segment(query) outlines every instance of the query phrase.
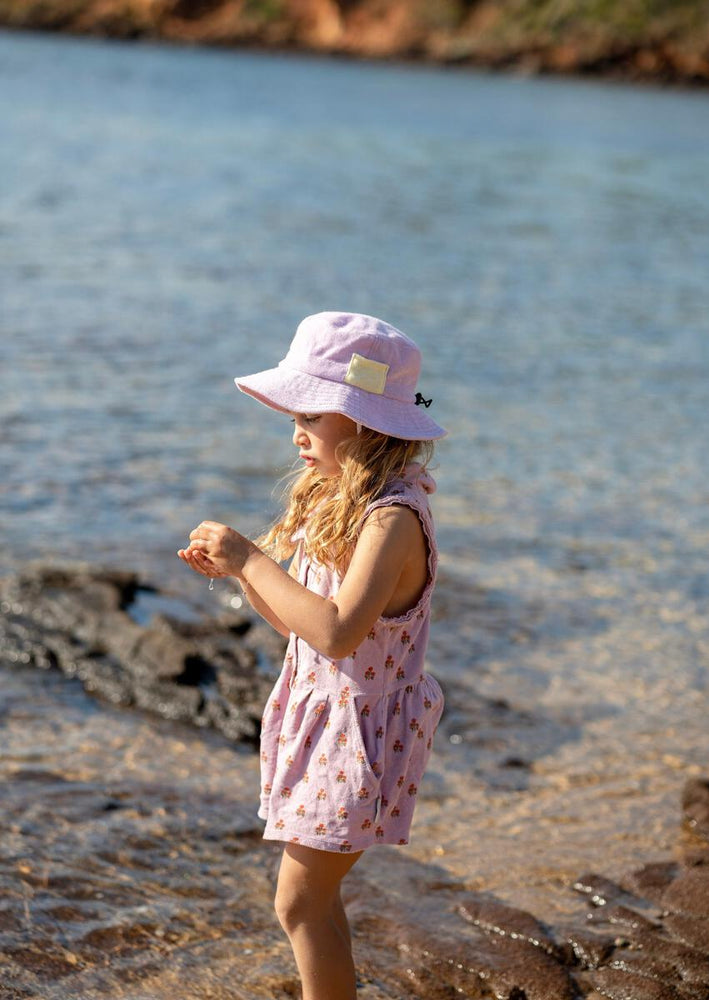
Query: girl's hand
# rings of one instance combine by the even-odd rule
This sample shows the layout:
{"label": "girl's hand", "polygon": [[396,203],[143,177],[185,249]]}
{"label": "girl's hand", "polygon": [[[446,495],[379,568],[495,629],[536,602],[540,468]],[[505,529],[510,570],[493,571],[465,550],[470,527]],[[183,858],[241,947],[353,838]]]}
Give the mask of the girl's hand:
{"label": "girl's hand", "polygon": [[216,568],[208,558],[198,549],[187,548],[178,550],[178,556],[191,568],[196,572],[206,577],[213,578],[217,578],[227,574],[218,573]]}
{"label": "girl's hand", "polygon": [[256,550],[256,546],[235,530],[225,525],[211,521],[204,521],[190,533],[190,547],[178,551],[178,556],[197,572],[205,576],[214,578],[240,575],[247,558]]}

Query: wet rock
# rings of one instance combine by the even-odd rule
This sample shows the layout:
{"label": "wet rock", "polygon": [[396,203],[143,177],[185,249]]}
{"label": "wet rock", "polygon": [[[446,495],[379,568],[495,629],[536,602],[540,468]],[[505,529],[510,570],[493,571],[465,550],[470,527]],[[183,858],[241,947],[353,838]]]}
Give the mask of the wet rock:
{"label": "wet rock", "polygon": [[[601,919],[606,922],[618,928],[618,933],[643,930],[654,931],[658,929],[660,925],[657,921],[650,918],[627,906],[617,905],[619,906],[609,906],[607,910],[601,912]],[[594,914],[588,916],[593,919]]]}
{"label": "wet rock", "polygon": [[664,892],[677,876],[680,868],[676,862],[668,861],[647,864],[638,870],[630,874],[624,881],[629,890],[658,904],[662,902]]}
{"label": "wet rock", "polygon": [[596,992],[610,1000],[690,1000],[686,996],[671,985],[666,985],[641,976],[630,973],[626,969],[605,968],[594,974],[593,983]]}
{"label": "wet rock", "polygon": [[226,612],[218,618],[186,620],[160,612],[138,621],[132,613],[142,597],[150,595],[154,603],[171,599],[133,573],[83,567],[37,567],[0,582],[0,663],[9,666],[30,666],[60,670],[68,676],[78,678],[88,692],[118,706],[134,706],[170,719],[216,728],[233,740],[257,744],[261,712],[283,652],[283,642],[271,639],[265,654],[263,634],[244,613]]}
{"label": "wet rock", "polygon": [[626,876],[620,885],[597,875],[584,875],[573,887],[588,896],[595,909],[589,914],[593,927],[617,933],[613,948],[596,963],[589,963],[589,956],[576,951],[581,966],[591,966],[587,979],[597,993],[612,1000],[707,1000],[709,993],[709,869],[675,862],[654,862]]}
{"label": "wet rock", "polygon": [[682,800],[682,807],[686,823],[697,834],[709,842],[709,780],[693,778],[687,781],[684,788]]}
{"label": "wet rock", "polygon": [[567,940],[577,964],[584,969],[596,969],[606,964],[618,943],[618,939],[607,935],[595,934],[585,929],[572,929],[567,934]]}
{"label": "wet rock", "polygon": [[[373,978],[387,981],[387,996],[444,1000],[460,995],[472,997],[494,996],[500,1000],[573,1000],[581,994],[573,975],[574,957],[566,943],[557,941],[552,931],[530,914],[488,896],[471,892],[461,883],[445,878],[431,879],[435,871],[410,862],[404,855],[381,851],[367,858],[366,863],[354,870],[348,889],[348,908],[357,937],[366,939],[364,970]],[[391,940],[396,937],[398,960],[392,957]],[[381,945],[389,943],[387,956]],[[376,890],[386,884],[386,893]]]}
{"label": "wet rock", "polygon": [[495,901],[471,897],[459,905],[460,912],[464,919],[487,932],[530,944],[559,958],[560,950],[550,933],[535,917],[525,911],[507,906]]}
{"label": "wet rock", "polygon": [[709,996],[709,951],[706,938],[703,943],[704,955],[698,950],[703,946],[697,943],[697,949],[677,939],[680,928],[669,918],[665,921],[664,928],[674,937],[670,940],[657,933],[641,933],[633,938],[633,943],[637,948],[639,957],[637,963],[638,970],[665,981],[678,983],[689,988],[705,989]]}
{"label": "wet rock", "polygon": [[616,900],[624,895],[624,891],[620,886],[608,879],[595,873],[588,873],[577,879],[573,886],[576,891],[589,896],[592,903],[597,906],[604,906],[611,901]]}
{"label": "wet rock", "polygon": [[[669,914],[665,921],[665,925],[677,940],[705,955],[709,955],[709,919],[695,919],[681,915]],[[704,981],[709,985],[709,970]]]}
{"label": "wet rock", "polygon": [[[244,754],[227,753],[217,734],[187,734],[170,726],[147,727],[126,712],[105,712],[92,740],[84,733],[65,760],[54,744],[35,740],[39,756],[29,761],[0,757],[2,804],[0,858],[0,996],[61,1000],[148,997],[152,1000],[270,1000],[299,995],[292,957],[272,909],[280,850],[262,839],[252,802],[234,788],[241,762],[257,765]],[[709,944],[704,894],[709,865],[658,861],[616,881],[599,874],[583,874],[569,890],[562,925],[547,923],[488,892],[473,891],[461,877],[393,847],[369,851],[344,882],[343,894],[353,930],[362,1000],[492,1000],[706,1000],[709,995]],[[13,683],[62,687],[69,704],[83,696],[76,685],[59,685],[56,678],[23,672],[10,678]],[[14,699],[18,714],[8,716],[17,747],[24,747],[27,723],[26,699]],[[46,728],[43,715],[32,733]]]}
{"label": "wet rock", "polygon": [[669,911],[701,919],[709,920],[709,868],[692,868],[681,873],[663,892],[662,901]]}
{"label": "wet rock", "polygon": [[461,915],[486,933],[488,940],[488,954],[483,961],[475,962],[479,976],[491,985],[496,996],[534,1000],[571,1000],[578,996],[578,989],[567,966],[570,955],[554,939],[551,932],[529,913],[496,901],[476,899],[472,896],[460,905]]}
{"label": "wet rock", "polygon": [[[75,745],[67,760],[50,745],[44,758],[0,761],[3,808],[0,842],[0,995],[60,1000],[91,995],[98,999],[125,995],[250,1000],[298,994],[289,952],[271,908],[278,851],[262,841],[251,803],[244,806],[209,754],[221,741],[207,732],[185,749],[171,726],[147,727],[150,742],[136,758],[129,712],[109,713],[114,729],[102,726],[98,746]],[[448,872],[390,847],[370,852],[347,878],[344,893],[353,928],[363,1000],[450,1000],[457,996],[506,1000],[709,1000],[709,850],[695,826],[681,832],[678,812],[678,836],[691,843],[691,854],[655,860],[616,880],[599,873],[585,873],[573,882],[562,925],[551,925],[489,893],[478,893]],[[263,657],[279,667],[283,645],[259,625],[231,612],[212,620],[136,614],[146,596],[154,605],[169,599],[132,574],[39,568],[0,584],[0,661],[11,666],[23,663],[66,673],[103,698],[217,729],[233,740],[252,740],[270,680],[262,675]],[[684,788],[682,816],[701,819],[707,781],[697,779]],[[25,707],[14,721],[25,741]],[[55,684],[55,678],[34,674],[31,683]],[[79,697],[77,685],[60,686]],[[130,732],[119,741],[118,726]]]}

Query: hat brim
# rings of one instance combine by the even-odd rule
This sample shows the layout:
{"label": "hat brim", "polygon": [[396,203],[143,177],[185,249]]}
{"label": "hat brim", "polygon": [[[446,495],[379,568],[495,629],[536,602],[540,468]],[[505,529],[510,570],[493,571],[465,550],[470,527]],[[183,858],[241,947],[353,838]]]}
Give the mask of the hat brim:
{"label": "hat brim", "polygon": [[432,440],[444,437],[448,433],[414,403],[400,401],[363,390],[355,386],[318,377],[293,369],[280,366],[251,375],[234,378],[237,388],[272,409],[286,413],[319,413],[334,412],[343,414],[371,429],[403,440]]}

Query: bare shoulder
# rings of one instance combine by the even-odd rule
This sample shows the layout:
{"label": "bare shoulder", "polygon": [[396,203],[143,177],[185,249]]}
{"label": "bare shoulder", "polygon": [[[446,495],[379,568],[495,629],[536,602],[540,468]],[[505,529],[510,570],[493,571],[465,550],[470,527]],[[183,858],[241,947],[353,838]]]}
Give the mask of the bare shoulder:
{"label": "bare shoulder", "polygon": [[413,543],[416,539],[423,538],[423,530],[418,514],[408,505],[398,503],[375,508],[367,517],[364,523],[363,532],[367,532],[399,541]]}
{"label": "bare shoulder", "polygon": [[371,540],[372,548],[378,548],[384,565],[390,570],[394,584],[382,613],[386,617],[395,617],[405,613],[415,606],[424,590],[428,576],[428,549],[422,524],[415,510],[404,504],[394,504],[374,509],[368,517],[360,537]]}
{"label": "bare shoulder", "polygon": [[360,541],[365,548],[378,549],[388,558],[394,560],[401,566],[410,566],[413,562],[425,566],[427,551],[427,545],[423,527],[416,511],[407,505],[397,503],[376,508],[368,515],[360,535]]}

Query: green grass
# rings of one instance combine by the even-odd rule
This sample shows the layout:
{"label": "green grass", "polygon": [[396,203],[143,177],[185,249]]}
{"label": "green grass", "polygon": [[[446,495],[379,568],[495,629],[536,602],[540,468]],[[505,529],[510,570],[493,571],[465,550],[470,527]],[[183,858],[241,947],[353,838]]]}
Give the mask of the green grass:
{"label": "green grass", "polygon": [[589,34],[617,37],[624,40],[641,40],[658,34],[665,35],[700,33],[706,38],[709,33],[709,0],[499,0],[498,5],[502,15],[496,26],[495,34],[526,34],[550,37],[554,40]]}
{"label": "green grass", "polygon": [[248,20],[257,21],[261,23],[268,23],[282,18],[286,12],[287,4],[280,0],[245,0],[242,9],[243,16]]}

